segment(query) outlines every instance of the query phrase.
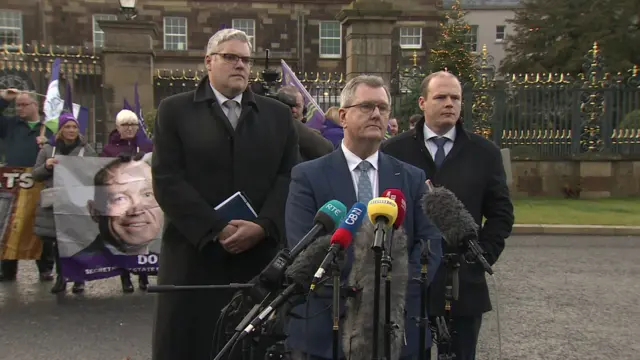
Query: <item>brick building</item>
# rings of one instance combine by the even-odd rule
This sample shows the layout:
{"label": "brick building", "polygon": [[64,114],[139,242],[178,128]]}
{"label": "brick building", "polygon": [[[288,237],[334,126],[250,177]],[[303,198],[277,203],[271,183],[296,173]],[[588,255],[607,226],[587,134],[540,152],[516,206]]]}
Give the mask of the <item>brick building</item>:
{"label": "brick building", "polygon": [[[161,99],[171,94],[192,89],[204,73],[204,52],[209,37],[218,30],[227,26],[244,30],[252,39],[256,58],[264,58],[267,48],[272,59],[269,67],[278,69],[281,58],[295,71],[322,108],[334,105],[342,85],[348,77],[360,73],[376,73],[390,80],[398,65],[425,61],[429,45],[435,42],[442,0],[265,0],[261,1],[239,0],[234,2],[211,0],[139,0],[136,5],[137,17],[127,21],[120,13],[120,3],[114,0],[4,0],[0,6],[0,88],[14,87],[45,92],[51,75],[51,64],[56,57],[63,58],[60,77],[62,87],[66,81],[72,83],[73,101],[88,107],[91,115],[88,137],[97,144],[103,141],[114,126],[115,113],[122,107],[124,97],[132,102],[134,84],[138,86],[142,108],[151,112]],[[257,60],[251,74],[255,77],[264,69],[264,61]]]}
{"label": "brick building", "polygon": [[[154,43],[155,58],[154,63],[156,68],[175,68],[194,67],[203,68],[203,54],[208,38],[220,28],[229,27],[241,29],[252,37],[257,57],[264,56],[264,50],[269,49],[274,60],[285,59],[295,71],[324,72],[345,72],[345,46],[346,28],[335,18],[341,9],[350,4],[350,0],[265,0],[261,1],[239,0],[233,2],[212,0],[195,1],[185,0],[137,1],[138,21],[153,21],[158,27],[159,33]],[[97,20],[116,20],[119,15],[119,3],[114,0],[5,0],[0,7],[0,44],[49,44],[65,46],[103,47],[104,35]],[[439,0],[395,0],[394,7],[402,12],[398,18],[392,35],[395,58],[402,56],[402,50],[424,54],[429,44],[435,41]]]}

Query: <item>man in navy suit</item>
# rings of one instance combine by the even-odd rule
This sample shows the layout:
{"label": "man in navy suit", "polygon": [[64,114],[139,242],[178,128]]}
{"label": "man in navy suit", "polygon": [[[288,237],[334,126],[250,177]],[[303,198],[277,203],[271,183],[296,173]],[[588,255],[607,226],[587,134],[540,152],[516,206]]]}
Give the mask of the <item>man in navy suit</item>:
{"label": "man in navy suit", "polygon": [[[345,86],[341,94],[340,122],[344,129],[344,138],[340,148],[328,155],[293,167],[285,215],[288,244],[291,249],[313,227],[313,219],[318,208],[328,201],[335,199],[345,204],[348,208],[358,201],[365,204],[389,188],[401,189],[407,200],[407,211],[403,226],[409,238],[409,257],[410,279],[420,277],[420,240],[430,240],[431,246],[428,273],[430,283],[441,261],[441,234],[425,215],[421,205],[421,199],[426,190],[424,171],[379,152],[379,148],[387,128],[391,107],[391,97],[381,77],[362,75],[351,79]],[[332,338],[331,295],[324,297],[321,292],[317,297],[311,295],[308,306],[308,320],[305,315],[305,304],[296,307],[287,324],[287,347],[294,359],[303,358],[308,355],[313,359],[332,359]],[[414,280],[410,280],[406,300],[406,321],[405,328],[406,344],[402,352],[402,358],[417,357],[420,351],[418,337],[419,330],[414,317],[419,316],[420,284]],[[352,266],[348,260],[343,271],[348,272]],[[350,251],[347,260],[352,258],[354,252]],[[432,343],[428,334],[427,347]],[[344,358],[345,354],[340,350],[340,356]]]}

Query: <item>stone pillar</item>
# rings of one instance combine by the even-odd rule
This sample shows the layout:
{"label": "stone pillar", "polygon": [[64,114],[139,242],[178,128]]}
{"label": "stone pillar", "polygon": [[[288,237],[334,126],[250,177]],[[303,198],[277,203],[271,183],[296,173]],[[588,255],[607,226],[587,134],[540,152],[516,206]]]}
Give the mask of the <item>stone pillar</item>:
{"label": "stone pillar", "polygon": [[115,117],[122,107],[125,96],[129,103],[134,107],[134,85],[138,83],[138,91],[143,112],[154,108],[154,89],[153,85],[154,57],[153,45],[158,33],[156,23],[131,20],[100,20],[99,25],[105,35],[104,47],[102,52],[103,64],[102,71],[107,113],[107,118],[103,129],[105,137],[115,128]]}
{"label": "stone pillar", "polygon": [[336,17],[343,25],[347,26],[346,35],[346,74],[348,80],[362,73],[381,76],[388,84],[393,71],[392,60],[392,35],[395,24],[402,12],[395,9],[390,1],[380,0],[355,0],[349,5],[343,8]]}

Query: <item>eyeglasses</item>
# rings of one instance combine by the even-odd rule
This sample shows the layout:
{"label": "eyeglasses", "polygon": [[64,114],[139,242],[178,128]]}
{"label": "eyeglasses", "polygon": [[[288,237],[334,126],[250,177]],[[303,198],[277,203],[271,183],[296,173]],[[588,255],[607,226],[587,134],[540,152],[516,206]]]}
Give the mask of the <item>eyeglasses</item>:
{"label": "eyeglasses", "polygon": [[249,57],[243,56],[239,56],[234,54],[224,53],[211,53],[211,55],[219,55],[226,62],[234,65],[238,63],[240,60],[246,65],[250,66],[253,64],[253,60]]}
{"label": "eyeglasses", "polygon": [[377,108],[382,116],[389,116],[391,111],[389,105],[385,104],[378,104],[374,102],[363,102],[361,103],[355,104],[343,107],[345,109],[357,107],[362,113],[369,115]]}
{"label": "eyeglasses", "polygon": [[130,128],[139,127],[139,124],[135,123],[128,123],[124,124],[120,124],[120,126],[126,128]]}

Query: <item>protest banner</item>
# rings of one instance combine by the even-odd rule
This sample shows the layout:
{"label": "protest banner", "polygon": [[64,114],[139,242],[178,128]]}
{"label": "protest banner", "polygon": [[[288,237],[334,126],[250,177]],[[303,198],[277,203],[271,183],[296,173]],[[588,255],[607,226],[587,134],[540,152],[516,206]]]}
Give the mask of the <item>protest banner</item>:
{"label": "protest banner", "polygon": [[42,250],[42,244],[39,238],[33,232],[36,208],[43,185],[33,180],[31,173],[32,168],[1,166],[0,171],[0,259],[7,260],[34,260],[39,258]]}
{"label": "protest banner", "polygon": [[54,171],[53,206],[62,274],[70,281],[94,280],[120,275],[124,268],[134,273],[156,273],[158,268],[158,259],[161,233],[164,226],[164,215],[154,197],[151,178],[151,167],[144,161],[125,161],[119,158],[56,156],[59,161]]}

